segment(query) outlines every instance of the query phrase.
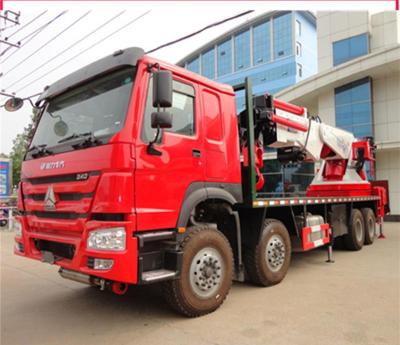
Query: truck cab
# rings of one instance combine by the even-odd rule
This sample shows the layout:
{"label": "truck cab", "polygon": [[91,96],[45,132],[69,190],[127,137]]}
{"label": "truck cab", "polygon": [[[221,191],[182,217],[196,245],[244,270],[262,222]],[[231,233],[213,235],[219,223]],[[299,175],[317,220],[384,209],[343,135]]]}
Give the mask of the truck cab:
{"label": "truck cab", "polygon": [[[239,148],[233,88],[206,79],[182,69],[145,56],[139,47],[117,52],[82,69],[47,87],[36,103],[41,110],[34,134],[23,163],[19,203],[21,215],[18,219],[23,230],[16,238],[16,254],[56,264],[63,268],[110,281],[134,284],[144,279],[139,274],[139,234],[150,234],[157,230],[169,231],[188,225],[193,207],[210,196],[234,203],[242,200]],[[151,115],[158,110],[153,101],[154,73],[168,70],[172,77],[172,103],[168,110],[172,116],[172,128],[163,129],[155,142],[156,129],[151,127]],[[159,268],[160,254],[155,259],[143,262],[142,273],[149,268]],[[149,240],[152,236],[142,237]]]}

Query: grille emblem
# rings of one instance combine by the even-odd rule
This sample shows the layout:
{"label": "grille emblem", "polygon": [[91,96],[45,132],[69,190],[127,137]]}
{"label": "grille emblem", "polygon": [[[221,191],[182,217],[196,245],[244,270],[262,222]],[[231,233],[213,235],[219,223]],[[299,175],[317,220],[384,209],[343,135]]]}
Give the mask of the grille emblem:
{"label": "grille emblem", "polygon": [[44,202],[44,206],[45,210],[50,211],[52,211],[56,209],[56,197],[53,188],[52,184],[51,186],[49,186],[45,196]]}

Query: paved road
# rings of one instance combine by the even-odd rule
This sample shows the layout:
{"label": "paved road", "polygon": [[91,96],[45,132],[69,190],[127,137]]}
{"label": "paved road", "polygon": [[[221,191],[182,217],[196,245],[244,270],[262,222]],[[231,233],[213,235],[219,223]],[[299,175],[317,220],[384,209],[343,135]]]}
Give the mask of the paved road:
{"label": "paved road", "polygon": [[25,259],[12,255],[13,235],[6,232],[0,233],[1,247],[1,345],[92,344],[198,345],[203,344],[255,345],[260,344],[308,344],[340,345],[345,344],[376,345],[385,344],[400,345],[400,285],[400,223],[387,223],[386,228],[387,240],[377,240],[373,246],[364,247],[361,252],[335,251],[336,264],[325,264],[325,254],[323,250],[295,255],[287,277],[280,285],[269,288],[259,288],[247,284],[235,283],[224,305],[217,312],[198,319],[186,319],[170,312],[155,287],[134,287],[123,297],[97,291],[92,288],[62,279],[58,276],[56,267]]}

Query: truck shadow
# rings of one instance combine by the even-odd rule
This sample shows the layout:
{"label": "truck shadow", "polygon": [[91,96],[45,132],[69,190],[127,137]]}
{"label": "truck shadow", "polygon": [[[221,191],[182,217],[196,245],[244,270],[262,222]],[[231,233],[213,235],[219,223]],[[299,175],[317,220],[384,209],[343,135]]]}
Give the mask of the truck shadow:
{"label": "truck shadow", "polygon": [[[82,309],[82,305],[86,305],[85,312],[90,309],[90,313],[95,313],[104,317],[108,317],[114,314],[125,317],[135,319],[139,316],[148,319],[157,315],[158,318],[169,319],[185,318],[171,310],[164,300],[162,293],[162,288],[161,284],[153,284],[155,285],[137,286],[130,286],[127,293],[122,296],[116,295],[109,291],[101,291],[94,287],[86,287],[74,289],[68,293],[69,304],[70,308],[78,307],[78,312]],[[324,249],[302,253],[294,253],[292,256],[292,262],[288,273],[301,270],[310,265],[330,265],[325,262],[327,257]],[[253,290],[261,288],[247,282],[233,282],[232,291],[239,290],[243,293],[246,289],[250,295]],[[66,298],[65,294],[58,298]]]}

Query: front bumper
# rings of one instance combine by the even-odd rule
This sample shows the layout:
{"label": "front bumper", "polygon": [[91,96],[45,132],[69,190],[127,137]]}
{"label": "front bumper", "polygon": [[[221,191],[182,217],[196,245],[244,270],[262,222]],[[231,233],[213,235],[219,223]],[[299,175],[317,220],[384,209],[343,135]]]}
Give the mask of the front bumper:
{"label": "front bumper", "polygon": [[[89,221],[81,223],[82,230],[78,232],[74,231],[58,231],[50,229],[34,229],[29,227],[27,217],[29,216],[20,216],[16,218],[22,224],[22,237],[15,236],[16,245],[13,250],[15,254],[44,262],[43,252],[38,247],[38,243],[47,243],[54,244],[59,247],[68,249],[71,255],[55,256],[54,264],[69,270],[75,271],[92,276],[101,278],[112,281],[134,284],[138,283],[138,274],[137,270],[138,264],[138,251],[137,238],[133,236],[134,229],[133,225],[135,222],[131,220],[122,222],[104,221]],[[111,251],[87,249],[86,245],[89,232],[93,230],[121,226],[126,228],[126,249],[122,251]],[[93,258],[108,259],[113,259],[113,266],[107,270],[98,270],[90,267]],[[58,229],[57,222],[53,223],[52,228]]]}

